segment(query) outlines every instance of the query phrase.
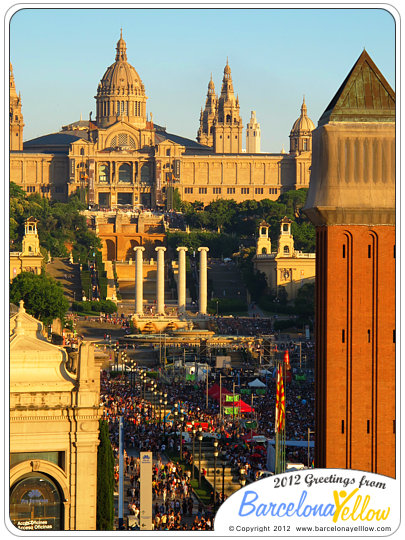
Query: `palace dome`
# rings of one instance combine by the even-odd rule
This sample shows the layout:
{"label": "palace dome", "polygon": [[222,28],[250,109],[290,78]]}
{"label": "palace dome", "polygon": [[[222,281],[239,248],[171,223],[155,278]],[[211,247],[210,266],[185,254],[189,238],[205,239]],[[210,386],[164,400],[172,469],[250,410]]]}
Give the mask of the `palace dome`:
{"label": "palace dome", "polygon": [[315,128],[315,126],[311,119],[307,115],[307,107],[305,103],[305,97],[301,107],[301,114],[299,118],[294,122],[290,135],[295,135],[312,132]]}
{"label": "palace dome", "polygon": [[98,86],[96,98],[97,108],[97,125],[101,128],[106,128],[121,120],[125,121],[139,128],[144,129],[146,124],[146,102],[147,98],[144,86],[136,70],[127,60],[126,43],[122,37],[122,30],[117,44],[115,62],[107,68]]}
{"label": "palace dome", "polygon": [[145,90],[144,86],[135,68],[127,62],[126,44],[121,35],[121,36],[117,43],[115,63],[108,67],[100,82],[98,89],[98,95],[103,94],[109,94],[113,93],[126,95],[131,94],[144,94]]}

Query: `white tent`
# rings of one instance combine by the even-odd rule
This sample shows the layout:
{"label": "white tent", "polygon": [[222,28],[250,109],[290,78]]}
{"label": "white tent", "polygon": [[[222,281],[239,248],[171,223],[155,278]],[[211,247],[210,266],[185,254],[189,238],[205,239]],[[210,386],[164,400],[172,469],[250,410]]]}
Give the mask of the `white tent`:
{"label": "white tent", "polygon": [[261,369],[259,372],[259,374],[264,375],[269,374],[273,373],[272,372],[266,369]]}
{"label": "white tent", "polygon": [[266,386],[265,384],[260,381],[260,380],[256,378],[255,380],[248,383],[248,386],[254,388],[265,388]]}

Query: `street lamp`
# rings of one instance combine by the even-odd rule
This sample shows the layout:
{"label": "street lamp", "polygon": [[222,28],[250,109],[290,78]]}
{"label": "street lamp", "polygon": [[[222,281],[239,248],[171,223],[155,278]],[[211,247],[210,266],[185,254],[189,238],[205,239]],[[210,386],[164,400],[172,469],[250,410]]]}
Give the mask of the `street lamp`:
{"label": "street lamp", "polygon": [[183,428],[184,418],[183,413],[180,417],[180,427],[181,425],[180,434],[180,461],[182,461],[183,457]]}
{"label": "street lamp", "polygon": [[216,470],[217,464],[217,458],[219,453],[217,448],[218,446],[218,442],[216,439],[213,444],[214,446],[214,493],[213,500],[214,508],[215,510],[216,502],[216,480],[217,468]]}
{"label": "street lamp", "polygon": [[166,407],[168,403],[166,399],[165,398],[164,405],[164,414],[163,418],[164,426],[164,440],[166,440]]}
{"label": "street lamp", "polygon": [[175,448],[175,452],[177,452],[177,421],[178,413],[177,408],[174,412],[174,420],[173,424],[174,428],[174,434]]}
{"label": "street lamp", "polygon": [[193,425],[192,434],[193,432],[192,450],[192,479],[194,480],[195,461],[194,456],[195,458],[195,440],[197,431],[196,428],[195,429]]}
{"label": "street lamp", "polygon": [[201,431],[198,437],[199,443],[199,482],[198,484],[200,488],[201,486],[201,446],[203,438],[202,433],[201,435]]}
{"label": "street lamp", "polygon": [[222,467],[222,504],[224,501],[225,496],[224,492],[225,474],[226,463],[227,463],[226,457],[226,453],[223,451],[221,455]]}

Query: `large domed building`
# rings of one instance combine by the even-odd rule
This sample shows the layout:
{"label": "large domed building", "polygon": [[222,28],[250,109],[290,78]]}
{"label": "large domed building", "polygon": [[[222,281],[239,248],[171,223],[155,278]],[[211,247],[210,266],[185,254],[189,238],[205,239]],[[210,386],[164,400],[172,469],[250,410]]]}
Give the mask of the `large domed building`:
{"label": "large domed building", "polygon": [[122,37],[122,32],[116,48],[116,56],[115,61],[106,71],[99,84],[96,97],[96,101],[97,117],[96,115],[97,126],[101,128],[107,128],[113,124],[118,120],[122,120],[127,122],[134,126],[144,129],[146,125],[146,101],[145,88],[135,68],[127,62],[126,44]]}
{"label": "large domed building", "polygon": [[152,113],[148,114],[145,87],[137,71],[128,61],[126,44],[122,32],[116,46],[115,62],[107,68],[98,85],[96,96],[96,119],[80,120],[62,127],[59,132],[49,134],[21,143],[23,123],[21,111],[21,99],[16,93],[13,75],[10,70],[10,179],[29,193],[38,193],[57,200],[66,200],[70,194],[79,191],[90,206],[99,209],[127,207],[134,209],[141,205],[149,208],[170,207],[173,193],[176,188],[182,200],[191,202],[197,200],[207,204],[218,198],[231,199],[240,202],[249,199],[276,199],[286,190],[308,187],[311,158],[311,130],[315,127],[308,117],[305,101],[301,108],[301,115],[292,128],[290,153],[260,153],[260,132],[256,118],[248,124],[249,135],[255,137],[255,145],[247,145],[247,151],[242,150],[243,127],[238,96],[234,92],[231,70],[228,59],[225,66],[220,95],[216,94],[211,74],[205,106],[200,115],[200,124],[196,141],[171,133],[152,121]]}

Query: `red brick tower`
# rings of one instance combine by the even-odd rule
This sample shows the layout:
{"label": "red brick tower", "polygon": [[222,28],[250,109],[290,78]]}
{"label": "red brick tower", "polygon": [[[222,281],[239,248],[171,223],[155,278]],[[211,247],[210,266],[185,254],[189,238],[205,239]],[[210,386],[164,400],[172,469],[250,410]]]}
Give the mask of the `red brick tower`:
{"label": "red brick tower", "polygon": [[322,468],[346,468],[375,472],[395,478],[395,94],[367,53],[363,52],[322,116],[313,134],[313,149],[310,185],[305,211],[317,229],[316,304],[316,415],[315,466]]}

